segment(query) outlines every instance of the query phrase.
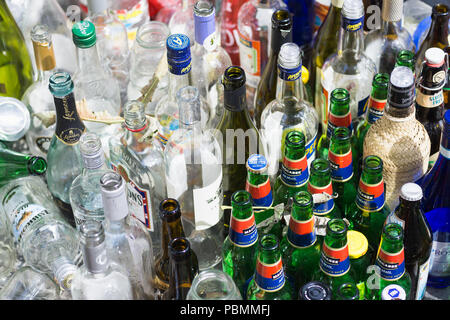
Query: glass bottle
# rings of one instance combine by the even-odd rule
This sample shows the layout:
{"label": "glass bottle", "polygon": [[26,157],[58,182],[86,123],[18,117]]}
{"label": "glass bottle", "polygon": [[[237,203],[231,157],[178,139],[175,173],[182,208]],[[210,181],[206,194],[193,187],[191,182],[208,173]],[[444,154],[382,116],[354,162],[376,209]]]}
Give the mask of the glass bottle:
{"label": "glass bottle", "polygon": [[293,201],[289,223],[289,227],[286,234],[280,242],[280,246],[287,276],[296,292],[304,285],[312,280],[313,275],[320,261],[320,243],[317,239],[314,227],[315,219],[313,212],[313,199],[311,194],[306,191],[299,191],[293,197]]}
{"label": "glass bottle", "polygon": [[50,34],[46,25],[35,25],[30,33],[34,51],[35,62],[37,67],[37,79],[32,85],[28,87],[21,99],[23,103],[27,106],[31,116],[30,127],[25,136],[29,148],[32,153],[42,157],[46,157],[51,139],[57,125],[50,120],[55,108],[52,94],[48,89],[48,82],[56,67],[56,63],[53,45],[53,36]]}
{"label": "glass bottle", "polygon": [[450,9],[448,5],[441,3],[437,3],[432,7],[431,20],[431,24],[429,28],[425,38],[420,45],[420,46],[415,54],[415,66],[416,76],[421,70],[422,63],[425,58],[425,54],[426,50],[432,47],[436,47],[442,49],[449,45],[449,30],[448,26],[450,15]]}
{"label": "glass bottle", "polygon": [[255,270],[257,254],[257,248],[258,234],[252,207],[251,199],[251,195],[242,189],[233,193],[231,201],[232,205],[232,214],[229,223],[229,234],[224,241],[222,249],[222,263],[223,271],[227,273],[233,280],[238,288],[243,299],[247,299],[247,289]]}
{"label": "glass bottle", "polygon": [[411,288],[411,279],[409,274],[405,267],[405,253],[403,243],[403,229],[399,224],[393,223],[387,223],[382,229],[382,234],[381,241],[379,244],[375,265],[374,272],[366,281],[366,300],[381,300],[383,290],[389,285],[397,285],[401,287],[408,298]]}
{"label": "glass bottle", "polygon": [[193,7],[195,3],[195,0],[181,0],[181,6],[174,12],[169,21],[168,26],[172,34],[182,34],[186,35],[189,39],[192,46],[195,42],[195,32],[193,12]]}
{"label": "glass bottle", "polygon": [[24,260],[26,264],[37,270],[51,275],[63,289],[70,289],[72,278],[76,270],[74,262],[79,250],[79,244],[76,232],[65,220],[56,206],[44,181],[41,177],[26,177],[11,181],[0,189],[0,202],[3,207],[3,212],[10,227],[9,229],[13,237],[17,250],[18,256]]}
{"label": "glass bottle", "polygon": [[355,283],[350,282],[352,283],[343,283],[338,289],[336,294],[336,298],[333,300],[360,300],[360,294],[358,288],[355,284]]}
{"label": "glass bottle", "polygon": [[114,172],[106,172],[100,179],[101,193],[105,219],[104,225],[105,233],[106,252],[111,262],[123,266],[126,275],[131,282],[132,299],[141,300],[154,300],[154,295],[153,281],[154,279],[154,261],[152,240],[149,233],[141,222],[130,214],[127,198],[127,193],[125,181],[120,175]]}
{"label": "glass bottle", "polygon": [[[447,68],[447,78],[443,89],[444,99],[444,110],[449,110],[450,108],[450,63],[449,61]],[[450,45],[443,49],[449,58],[450,60]]]}
{"label": "glass bottle", "polygon": [[220,270],[214,269],[209,269],[200,272],[194,279],[190,288],[186,296],[186,300],[242,300],[241,295],[232,278],[226,273]]}
{"label": "glass bottle", "polygon": [[74,275],[71,288],[72,300],[130,300],[133,298],[130,280],[123,265],[116,265],[111,262],[107,253],[105,232],[101,222],[90,220],[82,223],[79,229],[81,246],[83,255],[83,264]]}
{"label": "glass bottle", "polygon": [[233,65],[240,65],[239,48],[238,44],[239,38],[237,29],[237,25],[239,9],[246,1],[244,0],[222,0],[222,4],[220,20],[221,30],[221,43],[222,47],[226,50],[230,57]]}
{"label": "glass bottle", "polygon": [[276,87],[276,98],[269,103],[264,109],[261,116],[261,132],[262,138],[269,156],[269,173],[271,177],[275,177],[279,171],[279,162],[281,161],[284,150],[284,142],[286,135],[289,131],[295,130],[302,131],[305,137],[307,159],[309,165],[315,158],[315,148],[318,131],[319,121],[317,113],[311,105],[304,99],[302,82],[301,77],[301,52],[299,47],[293,43],[284,43],[281,48],[278,60],[278,81]]}
{"label": "glass bottle", "polygon": [[0,33],[3,40],[0,45],[0,96],[12,97],[20,100],[26,89],[33,83],[33,69],[31,61],[24,38],[11,13],[7,5],[5,0],[0,1]]}
{"label": "glass bottle", "polygon": [[79,140],[86,129],[78,114],[73,91],[74,85],[72,79],[68,73],[64,72],[56,72],[49,78],[49,89],[53,96],[56,110],[56,127],[47,155],[48,168],[46,176],[49,189],[59,207],[70,224],[75,227],[75,223],[72,209],[70,205],[69,191],[73,181],[81,172],[82,167],[82,163],[79,145]]}
{"label": "glass bottle", "polygon": [[331,300],[331,290],[329,286],[327,284],[316,281],[311,281],[303,285],[299,291],[298,298],[298,300]]}
{"label": "glass bottle", "polygon": [[349,255],[350,259],[350,263],[353,271],[354,277],[359,293],[359,299],[363,301],[365,294],[365,282],[368,276],[367,272],[367,268],[372,264],[373,252],[369,250],[368,241],[366,237],[360,232],[353,230],[349,230],[347,233]]}
{"label": "glass bottle", "polygon": [[178,200],[182,214],[183,228],[193,250],[198,253],[199,270],[211,268],[220,263],[222,239],[221,233],[223,226],[221,219],[223,214],[221,207],[222,197],[222,164],[221,160],[222,154],[219,143],[210,132],[202,130],[200,115],[200,98],[199,91],[195,87],[187,86],[177,91],[177,104],[179,108],[179,129],[172,134],[164,151],[165,163],[165,173],[167,188],[167,196]]}
{"label": "glass bottle", "polygon": [[398,52],[396,60],[395,67],[401,66],[405,66],[410,68],[414,73],[415,69],[415,59],[414,54],[412,51],[406,50],[402,50]]}
{"label": "glass bottle", "polygon": [[257,127],[261,129],[261,116],[267,104],[276,98],[277,85],[278,79],[278,58],[281,48],[284,43],[292,42],[292,18],[288,10],[281,9],[276,11],[272,14],[271,21],[271,32],[270,49],[266,67],[262,73],[261,78],[256,88],[254,106],[254,114],[251,115],[255,122]]}
{"label": "glass bottle", "polygon": [[371,90],[371,82],[377,70],[374,62],[363,52],[364,48],[363,37],[364,39],[363,28],[364,8],[361,0],[345,0],[342,9],[342,25],[339,35],[339,44],[337,52],[328,58],[322,67],[321,90],[322,96],[322,125],[324,129],[327,124],[327,116],[330,105],[330,93],[336,88],[344,88],[350,93],[350,109],[352,118],[354,128],[366,111],[367,103]]}
{"label": "glass bottle", "polygon": [[70,202],[74,215],[75,223],[78,231],[83,222],[87,220],[92,220],[104,221],[104,213],[100,187],[100,178],[108,171],[105,160],[101,142],[98,136],[94,133],[85,133],[81,136],[79,144],[81,156],[83,163],[83,167],[80,175],[76,177],[73,181],[69,191]]}
{"label": "glass bottle", "polygon": [[400,51],[403,50],[415,51],[415,46],[412,38],[406,29],[402,27],[403,7],[403,0],[392,0],[390,1],[383,1],[381,15],[382,20],[380,29],[373,30],[366,35],[364,39],[364,53],[375,63],[377,72],[390,74],[394,68],[397,56]]}
{"label": "glass bottle", "polygon": [[267,234],[262,236],[258,242],[258,251],[255,272],[253,277],[249,284],[247,292],[247,300],[292,300],[294,296],[294,290],[290,283],[287,279],[284,271],[282,257],[278,239],[272,234]]}

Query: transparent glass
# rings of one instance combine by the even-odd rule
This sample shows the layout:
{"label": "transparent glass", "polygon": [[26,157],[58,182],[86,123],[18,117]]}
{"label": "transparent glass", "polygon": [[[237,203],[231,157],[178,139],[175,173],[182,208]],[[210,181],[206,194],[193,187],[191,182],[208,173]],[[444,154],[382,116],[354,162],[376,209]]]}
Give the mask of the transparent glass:
{"label": "transparent glass", "polygon": [[[25,104],[19,100],[15,98],[11,97],[0,97],[0,116],[3,120],[0,124],[0,140],[4,141],[13,142],[11,145],[24,139],[23,138],[30,126],[30,114]],[[16,148],[10,148],[16,151],[22,152],[26,150],[16,150]]]}
{"label": "transparent glass", "polygon": [[191,47],[195,42],[195,31],[193,11],[193,7],[196,1],[197,0],[182,0],[182,3],[179,9],[174,12],[171,17],[168,24],[171,34],[184,34],[190,38]]}
{"label": "transparent glass", "polygon": [[232,278],[224,272],[214,269],[201,271],[193,280],[191,287],[186,296],[186,300],[242,300],[242,297]]}
{"label": "transparent glass", "polygon": [[9,221],[6,220],[6,216],[1,211],[0,218],[0,288],[2,288],[12,275],[16,272],[18,265],[22,263],[18,258],[14,241],[10,227]]}

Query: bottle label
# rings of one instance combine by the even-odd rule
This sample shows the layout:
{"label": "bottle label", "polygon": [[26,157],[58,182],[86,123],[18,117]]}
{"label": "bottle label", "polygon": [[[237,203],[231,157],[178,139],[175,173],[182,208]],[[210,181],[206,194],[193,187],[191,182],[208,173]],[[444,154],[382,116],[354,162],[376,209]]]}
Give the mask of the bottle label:
{"label": "bottle label", "polygon": [[289,221],[289,227],[287,233],[287,239],[292,246],[298,248],[303,248],[308,247],[312,245],[316,242],[316,236],[314,227],[315,223],[315,218],[313,215],[310,220],[305,221],[301,221],[294,219],[291,214]]}
{"label": "bottle label", "polygon": [[[325,215],[329,213],[335,208],[334,198],[332,197],[328,197],[331,198],[324,202],[318,203],[314,203],[314,207],[313,211],[315,215],[319,215],[320,216]],[[318,187],[311,184],[311,182],[308,183],[308,190],[312,195],[315,194],[320,194],[324,193],[330,196],[334,195],[333,194],[332,181],[331,183],[331,179],[329,183],[327,186],[323,187]]]}
{"label": "bottle label", "polygon": [[369,123],[372,124],[374,123],[383,116],[385,106],[387,101],[386,99],[382,100],[379,100],[372,97],[369,98],[368,107],[368,118],[367,118]]}
{"label": "bottle label", "polygon": [[[309,140],[305,146],[305,152],[307,157],[308,167],[316,157],[315,152],[316,152],[317,132],[316,132],[313,138],[310,141]],[[294,126],[291,126],[283,128],[282,136],[281,141],[281,155],[285,154],[284,153],[285,139],[288,133],[292,131],[300,131],[306,135],[304,125],[298,125]]]}
{"label": "bottle label", "polygon": [[347,114],[341,116],[335,115],[330,112],[328,117],[327,136],[327,137],[331,139],[333,132],[334,131],[336,127],[346,127],[352,132],[353,127],[352,124],[352,116],[350,110],[349,110]]}
{"label": "bottle label", "polygon": [[258,235],[256,227],[254,215],[253,215],[247,219],[241,219],[235,218],[232,214],[231,218],[230,223],[229,235],[231,242],[235,245],[239,247],[247,247],[251,246],[256,243],[257,239],[258,239]]}
{"label": "bottle label", "polygon": [[343,247],[337,249],[329,247],[324,241],[322,248],[322,253],[319,266],[322,271],[326,274],[333,277],[341,276],[345,274],[349,271],[350,267],[350,262],[348,250],[348,243]]}
{"label": "bottle label", "polygon": [[349,19],[343,16],[341,21],[342,25],[342,29],[343,27],[345,31],[351,32],[355,32],[363,28],[364,20],[364,14],[361,18],[355,19]]}
{"label": "bottle label", "polygon": [[405,272],[404,253],[403,247],[399,252],[395,253],[389,253],[380,248],[376,261],[376,265],[380,268],[380,274],[381,278],[388,281],[392,281],[397,280],[401,278]]}
{"label": "bottle label", "polygon": [[384,181],[383,179],[378,183],[373,185],[365,183],[362,179],[360,179],[358,191],[356,199],[356,203],[359,209],[366,211],[372,212],[381,210],[384,206],[385,202]]}
{"label": "bottle label", "polygon": [[344,182],[350,180],[353,176],[352,152],[351,149],[345,154],[336,154],[329,149],[329,159],[331,171],[331,178],[335,181]]}
{"label": "bottle label", "polygon": [[255,277],[255,281],[258,286],[265,291],[271,292],[275,292],[283,288],[285,281],[285,276],[281,258],[275,263],[271,264],[267,264],[257,259]]}
{"label": "bottle label", "polygon": [[294,160],[290,159],[285,156],[283,157],[282,164],[281,173],[280,177],[282,182],[286,185],[290,187],[299,187],[305,185],[307,182],[309,177],[308,164],[306,154],[300,159]]}
{"label": "bottle label", "polygon": [[77,144],[82,134],[86,131],[85,127],[83,123],[79,117],[77,112],[76,105],[73,93],[61,98],[54,96],[54,101],[57,114],[57,122],[55,130],[55,134],[58,139],[62,142],[67,145],[73,145]]}
{"label": "bottle label", "polygon": [[439,90],[437,93],[430,95],[425,94],[420,90],[416,90],[416,103],[420,106],[426,108],[434,108],[439,106],[443,104],[444,101],[443,90]]}
{"label": "bottle label", "polygon": [[434,277],[449,277],[448,261],[450,254],[450,242],[433,241],[432,246],[431,261],[430,270],[429,274],[430,274]]}
{"label": "bottle label", "polygon": [[428,258],[426,262],[419,266],[418,275],[418,279],[415,300],[422,300],[425,294],[429,271],[430,263],[430,258]]}
{"label": "bottle label", "polygon": [[366,113],[368,105],[369,100],[369,96],[368,96],[364,98],[363,99],[358,101],[357,115],[358,117],[362,116]]}
{"label": "bottle label", "polygon": [[215,225],[219,222],[220,218],[222,187],[222,172],[220,167],[220,173],[217,177],[217,179],[209,185],[202,188],[198,188],[193,190],[194,209],[195,221],[195,230],[204,230],[209,228]]}
{"label": "bottle label", "polygon": [[242,67],[245,71],[247,79],[247,84],[252,87],[256,88],[258,84],[261,73],[261,41],[253,41],[247,38],[239,32],[239,46],[240,62]]}
{"label": "bottle label", "polygon": [[302,66],[300,65],[296,68],[292,69],[288,69],[284,68],[279,65],[278,66],[278,72],[279,78],[280,78],[285,81],[295,81],[301,78],[302,72]]}
{"label": "bottle label", "polygon": [[269,179],[267,179],[264,183],[257,185],[251,184],[247,179],[246,184],[246,191],[247,191],[251,194],[254,206],[266,207],[270,207],[273,203],[273,196]]}
{"label": "bottle label", "polygon": [[190,58],[185,61],[181,62],[175,62],[168,60],[168,64],[169,70],[172,74],[177,75],[184,75],[190,72],[191,71],[192,63],[191,58]]}
{"label": "bottle label", "polygon": [[125,9],[117,10],[116,9],[115,14],[120,21],[126,26],[129,42],[131,42],[136,38],[137,30],[139,26],[140,22],[144,20],[144,16],[148,10],[148,5],[147,0],[141,0],[134,6],[130,10]]}

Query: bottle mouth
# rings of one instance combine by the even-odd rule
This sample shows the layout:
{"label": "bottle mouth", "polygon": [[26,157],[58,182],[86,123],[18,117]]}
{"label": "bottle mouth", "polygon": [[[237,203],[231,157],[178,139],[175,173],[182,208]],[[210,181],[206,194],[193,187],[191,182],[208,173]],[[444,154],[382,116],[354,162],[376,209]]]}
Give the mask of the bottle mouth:
{"label": "bottle mouth", "polygon": [[369,173],[373,173],[371,172],[377,173],[381,172],[383,168],[383,162],[381,158],[377,156],[373,155],[368,155],[364,160],[363,166],[363,170]]}
{"label": "bottle mouth", "polygon": [[287,146],[295,148],[304,148],[305,146],[305,137],[304,133],[300,131],[294,130],[295,131],[290,131],[286,136],[286,140],[285,142]]}
{"label": "bottle mouth", "polygon": [[392,241],[399,241],[403,239],[403,231],[402,226],[396,223],[389,223],[384,226],[383,231],[384,239]]}
{"label": "bottle mouth", "polygon": [[[388,88],[389,82],[389,74],[385,73],[377,73],[374,77],[372,85],[377,87],[380,88]],[[408,55],[408,57],[410,52],[406,53],[404,53],[405,57],[407,55]],[[401,52],[398,56],[403,57]]]}
{"label": "bottle mouth", "polygon": [[159,208],[160,218],[169,222],[173,221],[177,219],[181,216],[180,206],[178,201],[175,199],[171,198],[167,198],[160,202]]}
{"label": "bottle mouth", "polygon": [[345,283],[341,285],[338,290],[338,294],[341,298],[345,298],[347,300],[358,300],[359,298],[359,290],[355,284],[353,283]]}
{"label": "bottle mouth", "polygon": [[39,156],[35,156],[31,158],[32,175],[42,175],[46,172],[47,168],[47,163],[45,159]]}
{"label": "bottle mouth", "polygon": [[145,105],[141,102],[137,100],[131,100],[126,103],[124,107],[124,116],[125,124],[127,128],[133,130],[137,130],[142,128],[146,126],[147,120],[145,113]]}
{"label": "bottle mouth", "polygon": [[80,150],[83,155],[97,155],[102,148],[100,139],[98,135],[92,132],[85,132],[87,133],[83,133],[80,139]]}
{"label": "bottle mouth", "polygon": [[315,174],[326,175],[330,174],[330,168],[329,161],[324,159],[318,158],[316,158],[311,164],[311,172]]}
{"label": "bottle mouth", "polygon": [[48,26],[46,25],[40,24],[36,24],[32,29],[30,34],[33,42],[37,42],[41,44],[44,44],[50,47],[51,45],[51,37],[49,33]]}
{"label": "bottle mouth", "polygon": [[336,127],[333,132],[332,137],[338,141],[343,142],[350,140],[350,129],[349,129],[346,127]]}
{"label": "bottle mouth", "polygon": [[290,70],[297,69],[301,68],[302,62],[302,52],[300,48],[297,44],[290,42],[283,44],[280,49],[279,57],[278,58],[278,62],[279,66],[285,69]]}
{"label": "bottle mouth", "polygon": [[139,27],[136,34],[136,41],[139,46],[148,49],[157,49],[165,47],[166,41],[170,34],[170,31],[166,24],[158,21],[148,21]]}
{"label": "bottle mouth", "polygon": [[123,180],[121,176],[118,173],[114,172],[108,172],[104,174],[103,174],[101,178],[100,179],[101,188],[106,191],[115,191],[119,189],[123,184]]}
{"label": "bottle mouth", "polygon": [[335,218],[328,221],[327,226],[327,234],[339,236],[344,234],[347,232],[348,228],[346,223],[343,219],[339,219]]}
{"label": "bottle mouth", "polygon": [[300,207],[311,207],[313,203],[313,199],[312,194],[306,191],[299,191],[293,196],[293,200],[296,205]]}
{"label": "bottle mouth", "polygon": [[202,0],[200,0],[195,3],[193,11],[194,11],[194,15],[198,16],[205,17],[209,16],[214,13],[214,7],[212,3],[208,1]]}
{"label": "bottle mouth", "polygon": [[332,91],[330,101],[333,103],[342,104],[346,104],[350,103],[350,95],[348,91],[346,89],[342,88],[337,88]]}
{"label": "bottle mouth", "polygon": [[289,30],[292,28],[292,20],[291,15],[289,11],[284,9],[280,9],[275,11],[272,15],[271,21],[272,23],[272,29],[276,29]]}
{"label": "bottle mouth", "polygon": [[229,66],[225,71],[223,77],[222,82],[224,86],[224,90],[232,91],[242,87],[245,85],[246,81],[246,77],[245,72],[241,67],[237,66]]}
{"label": "bottle mouth", "polygon": [[244,190],[240,190],[233,193],[232,198],[232,202],[240,206],[246,206],[251,205],[251,198],[252,200],[250,193]]}
{"label": "bottle mouth", "polygon": [[169,249],[170,255],[175,261],[184,260],[186,256],[190,255],[190,245],[189,240],[183,237],[178,237],[180,238],[175,238],[170,241],[169,245]]}
{"label": "bottle mouth", "polygon": [[105,239],[104,229],[102,223],[98,221],[94,220],[87,220],[80,225],[80,239],[82,244],[88,247],[96,247],[103,243]]}
{"label": "bottle mouth", "polygon": [[278,249],[279,245],[278,239],[272,234],[265,234],[260,238],[259,243],[261,250],[268,251],[273,251]]}
{"label": "bottle mouth", "polygon": [[65,96],[72,92],[74,86],[73,82],[69,73],[61,71],[55,71],[49,80],[49,89],[51,93],[55,96]]}
{"label": "bottle mouth", "polygon": [[440,3],[436,4],[435,4],[432,9],[432,18],[437,17],[443,17],[448,16],[449,12],[449,8],[447,5]]}

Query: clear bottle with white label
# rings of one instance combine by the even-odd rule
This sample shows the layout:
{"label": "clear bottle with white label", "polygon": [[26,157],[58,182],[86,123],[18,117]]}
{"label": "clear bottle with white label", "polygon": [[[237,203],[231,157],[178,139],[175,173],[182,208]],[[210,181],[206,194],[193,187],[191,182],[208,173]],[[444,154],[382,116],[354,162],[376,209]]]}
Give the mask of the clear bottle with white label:
{"label": "clear bottle with white label", "polygon": [[211,133],[202,130],[200,119],[200,98],[199,91],[194,87],[189,86],[179,90],[177,94],[177,101],[179,106],[180,122],[180,129],[174,132],[169,141],[164,152],[166,167],[166,180],[168,197],[173,198],[179,201],[182,214],[182,222],[184,230],[193,250],[197,253],[200,271],[215,266],[221,261],[221,252],[222,238],[221,234],[222,226],[221,220],[223,213],[221,208],[222,202],[222,153],[219,143]]}

